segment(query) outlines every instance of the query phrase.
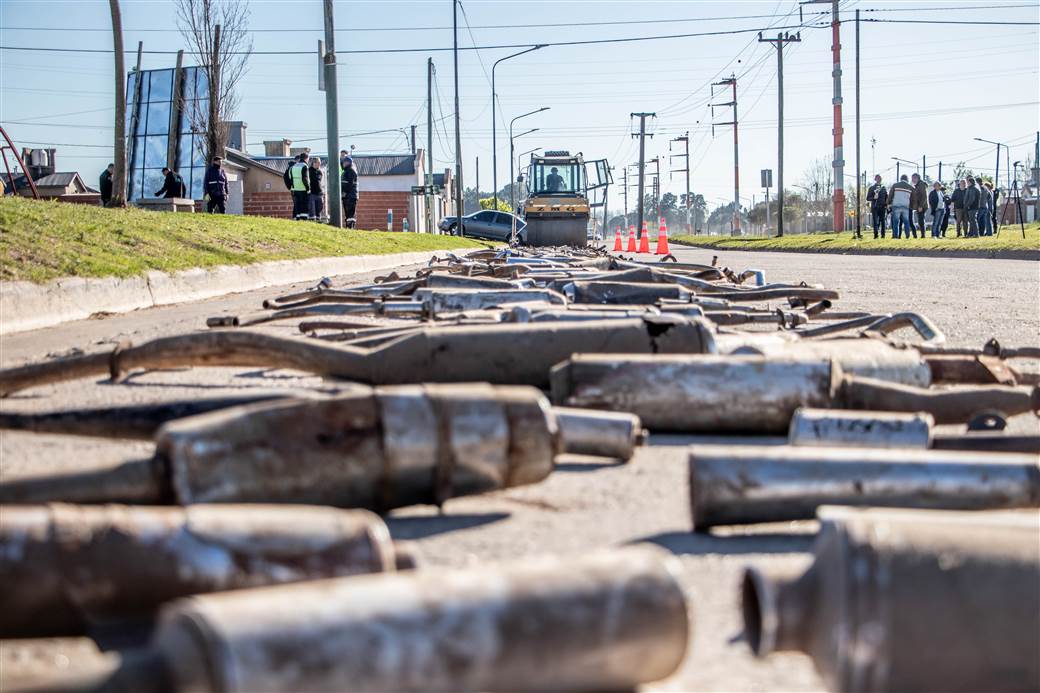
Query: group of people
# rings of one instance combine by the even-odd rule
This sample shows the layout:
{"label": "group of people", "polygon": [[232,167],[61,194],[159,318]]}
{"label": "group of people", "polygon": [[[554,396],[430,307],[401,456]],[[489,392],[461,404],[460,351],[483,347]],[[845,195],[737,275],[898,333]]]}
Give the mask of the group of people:
{"label": "group of people", "polygon": [[889,188],[885,187],[879,174],[875,176],[874,183],[867,192],[867,201],[870,205],[874,238],[886,238],[886,220],[891,219],[892,239],[926,237],[926,214],[930,214],[930,238],[946,237],[951,218],[955,221],[956,237],[993,236],[997,228],[997,202],[1001,192],[990,182],[970,176],[956,182],[953,192],[948,192],[946,186],[936,180],[930,189],[918,174],[914,173],[909,180],[905,174]]}
{"label": "group of people", "polygon": [[[323,218],[325,189],[323,164],[319,157],[312,157],[306,151],[297,155],[294,161],[285,171],[283,179],[287,189],[291,192],[293,203],[293,218],[297,220],[318,220]],[[344,217],[349,228],[354,228],[356,221],[355,217],[358,198],[358,176],[353,159],[344,149],[340,154],[341,181],[340,186]]]}

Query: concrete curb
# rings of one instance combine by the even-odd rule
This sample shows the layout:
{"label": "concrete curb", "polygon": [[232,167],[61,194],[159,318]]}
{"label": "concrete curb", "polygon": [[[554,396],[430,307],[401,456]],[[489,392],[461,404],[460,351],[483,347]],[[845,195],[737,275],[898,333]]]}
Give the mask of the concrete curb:
{"label": "concrete curb", "polygon": [[432,257],[448,253],[463,254],[479,248],[461,249],[279,261],[242,266],[223,266],[170,273],[153,271],[142,277],[127,278],[62,278],[43,284],[19,281],[0,283],[0,335],[47,327],[104,313],[122,313],[140,309],[173,304],[299,282],[316,281],[322,277],[357,274],[428,262]]}
{"label": "concrete curb", "polygon": [[894,248],[890,250],[836,249],[832,250],[799,248],[795,249],[769,248],[739,248],[696,244],[682,241],[672,240],[673,245],[722,252],[775,252],[809,254],[862,255],[901,257],[967,258],[972,259],[1004,259],[1034,261],[1040,261],[1040,250],[1009,250],[997,251],[975,250],[936,250],[905,248]]}

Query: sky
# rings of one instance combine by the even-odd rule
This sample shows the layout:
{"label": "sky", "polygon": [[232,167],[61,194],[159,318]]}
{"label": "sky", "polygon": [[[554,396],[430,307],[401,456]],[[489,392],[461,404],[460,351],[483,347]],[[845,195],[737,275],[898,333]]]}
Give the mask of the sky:
{"label": "sky", "polygon": [[[635,112],[656,112],[647,122],[647,158],[660,157],[662,191],[685,191],[685,164],[682,143],[669,141],[689,132],[692,188],[713,206],[733,200],[733,139],[731,121],[730,107],[711,108],[732,99],[729,90],[711,84],[731,75],[737,76],[741,203],[763,200],[759,170],[777,166],[777,59],[773,44],[758,43],[758,29],[775,38],[781,26],[803,39],[784,48],[785,184],[795,190],[813,160],[833,157],[830,3],[800,5],[792,0],[671,1],[461,1],[459,46],[489,46],[460,52],[459,75],[465,186],[473,185],[479,158],[480,189],[491,191],[492,164],[490,76],[494,61],[523,49],[489,47],[737,31],[744,33],[548,47],[502,62],[497,69],[498,187],[509,181],[508,123],[513,117],[545,106],[551,109],[517,121],[515,132],[539,129],[516,140],[517,154],[533,148],[580,151],[588,159],[608,158],[618,183],[624,168],[638,159]],[[1040,4],[1036,0],[872,2],[841,0],[841,16],[846,176],[855,176],[855,9],[861,9],[861,168],[893,181],[896,157],[917,162],[925,155],[932,178],[942,160],[946,180],[957,162],[992,174],[996,148],[974,137],[1009,143],[1012,161],[1031,158],[1040,122]],[[112,50],[111,26],[107,0],[2,0],[0,7],[0,121],[17,146],[57,146],[58,170],[82,172],[89,185],[111,158],[114,80],[111,54],[21,50],[16,47]],[[409,125],[418,125],[418,147],[426,148],[426,60],[431,56],[436,66],[433,151],[437,171],[454,165],[452,29],[452,1],[335,1],[339,73],[341,143],[361,153],[407,152]],[[317,43],[323,28],[321,0],[250,0],[254,52],[242,83],[239,118],[248,124],[249,151],[260,155],[264,139],[288,138],[324,152],[324,94],[317,89]],[[177,31],[175,0],[121,0],[125,43],[132,50],[142,40],[146,51],[174,51],[187,46]],[[173,54],[145,54],[144,69],[172,67]],[[611,188],[611,209],[619,207],[620,184]],[[301,51],[294,55],[264,55],[264,51]]]}

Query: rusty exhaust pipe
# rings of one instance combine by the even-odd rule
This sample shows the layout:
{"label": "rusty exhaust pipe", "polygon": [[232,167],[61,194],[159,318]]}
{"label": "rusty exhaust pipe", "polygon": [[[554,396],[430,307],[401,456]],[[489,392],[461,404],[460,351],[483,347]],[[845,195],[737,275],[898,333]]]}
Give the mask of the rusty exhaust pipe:
{"label": "rusty exhaust pipe", "polygon": [[758,658],[782,651],[797,651],[810,655],[829,690],[850,693],[877,691],[1007,692],[1040,690],[1040,520],[1035,513],[975,513],[827,508],[820,511],[821,526],[811,567],[799,576],[770,577],[753,567],[746,571],[741,587],[746,640]]}
{"label": "rusty exhaust pipe", "polygon": [[382,510],[420,503],[442,504],[449,498],[538,482],[549,474],[561,446],[558,425],[545,397],[534,388],[479,385],[432,385],[383,388],[321,399],[273,401],[219,411],[168,423],[157,433],[155,457],[100,471],[0,480],[0,503],[22,504],[58,501],[83,502],[175,503],[242,502],[301,503]]}
{"label": "rusty exhaust pipe", "polygon": [[962,510],[1033,508],[1040,506],[1040,465],[1035,455],[1002,453],[900,449],[737,446],[700,445],[692,447],[689,458],[690,497],[695,529],[699,531],[718,525],[759,523],[811,519],[821,505],[840,505]]}
{"label": "rusty exhaust pipe", "polygon": [[123,343],[112,352],[73,356],[0,370],[0,397],[41,385],[106,374],[118,380],[131,370],[199,366],[225,366],[290,369],[370,384],[390,384],[414,382],[474,382],[488,380],[504,384],[527,384],[548,388],[550,368],[578,352],[683,353],[710,353],[715,350],[713,332],[708,323],[696,318],[664,316],[654,318],[566,323],[459,326],[449,329],[427,328],[371,350],[251,332],[216,331],[159,338],[135,347]]}
{"label": "rusty exhaust pipe", "polygon": [[639,547],[600,553],[574,560],[529,559],[517,564],[461,570],[427,570],[372,579],[367,576],[199,596],[177,602],[166,608],[151,647],[152,661],[116,674],[128,690],[217,691],[408,691],[627,690],[669,676],[679,667],[687,650],[689,623],[685,596],[678,581],[679,561],[659,550]]}
{"label": "rusty exhaust pipe", "polygon": [[195,505],[188,508],[58,505],[5,507],[0,532],[0,573],[5,588],[0,592],[0,638],[13,638],[85,634],[96,623],[149,619],[160,604],[183,596],[264,585],[395,570],[399,562],[398,552],[382,519],[364,510],[345,511],[313,506]]}

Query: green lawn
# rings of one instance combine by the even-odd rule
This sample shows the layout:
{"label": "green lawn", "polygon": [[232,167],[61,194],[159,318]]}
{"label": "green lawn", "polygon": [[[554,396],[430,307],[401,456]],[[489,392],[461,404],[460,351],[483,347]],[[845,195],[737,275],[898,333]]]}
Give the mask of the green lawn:
{"label": "green lawn", "polygon": [[123,210],[11,197],[0,198],[0,279],[43,282],[60,277],[140,276],[150,270],[171,271],[220,265],[241,265],[266,261],[330,256],[369,255],[487,246],[479,241],[442,235],[343,230],[316,223],[243,216],[148,212],[132,208]]}
{"label": "green lawn", "polygon": [[792,234],[780,238],[712,236],[692,235],[676,237],[673,242],[683,244],[735,250],[764,250],[834,252],[857,251],[882,253],[897,250],[925,250],[955,254],[961,252],[1007,252],[1040,250],[1040,224],[1034,223],[1026,225],[1026,233],[1023,239],[1019,226],[1006,226],[1001,228],[999,236],[976,238],[957,238],[951,235],[940,239],[905,239],[893,240],[890,236],[883,239],[874,239],[871,231],[864,228],[862,241],[854,239],[851,233]]}

